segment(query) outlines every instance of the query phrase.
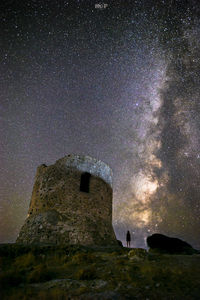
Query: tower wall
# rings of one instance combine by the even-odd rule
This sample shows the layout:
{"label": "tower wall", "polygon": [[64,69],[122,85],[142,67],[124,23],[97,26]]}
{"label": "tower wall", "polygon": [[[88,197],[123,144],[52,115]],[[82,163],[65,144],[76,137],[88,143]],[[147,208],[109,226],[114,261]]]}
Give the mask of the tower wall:
{"label": "tower wall", "polygon": [[[79,156],[71,155],[58,160],[54,165],[48,166],[42,165],[38,167],[37,171],[27,218],[20,232],[17,242],[26,243],[75,244],[90,245],[94,244],[99,245],[117,244],[116,238],[113,230],[112,223],[112,173],[110,168],[102,162],[91,158],[87,156]],[[89,178],[89,192],[80,191],[80,186],[82,175],[86,173],[91,175]]]}

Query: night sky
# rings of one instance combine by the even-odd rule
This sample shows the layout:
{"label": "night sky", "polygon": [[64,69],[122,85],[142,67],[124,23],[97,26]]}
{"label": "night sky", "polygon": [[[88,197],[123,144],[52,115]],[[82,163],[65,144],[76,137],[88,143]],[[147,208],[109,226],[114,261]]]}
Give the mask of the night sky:
{"label": "night sky", "polygon": [[200,66],[200,8],[199,1],[170,0],[104,1],[107,5],[104,9],[94,8],[98,1],[64,1],[54,0],[16,1],[2,0],[0,6],[0,166],[0,243],[14,242],[27,214],[37,166],[43,163],[50,164],[68,154],[90,155],[107,163],[114,172],[113,223],[117,238],[123,241],[127,230],[131,231],[134,247],[145,247],[145,239],[147,235],[157,232],[181,238],[200,249]]}

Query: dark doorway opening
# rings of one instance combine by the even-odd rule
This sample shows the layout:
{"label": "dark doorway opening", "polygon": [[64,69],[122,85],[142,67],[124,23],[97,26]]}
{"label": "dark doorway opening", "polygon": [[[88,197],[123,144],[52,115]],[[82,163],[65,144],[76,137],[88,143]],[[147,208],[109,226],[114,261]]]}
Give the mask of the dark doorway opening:
{"label": "dark doorway opening", "polygon": [[91,174],[87,172],[86,172],[82,174],[81,177],[80,187],[80,191],[84,192],[89,193],[89,186]]}

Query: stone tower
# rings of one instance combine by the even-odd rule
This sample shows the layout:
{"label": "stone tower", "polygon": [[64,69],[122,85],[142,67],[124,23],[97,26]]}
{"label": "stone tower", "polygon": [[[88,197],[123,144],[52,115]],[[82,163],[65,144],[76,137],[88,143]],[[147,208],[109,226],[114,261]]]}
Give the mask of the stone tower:
{"label": "stone tower", "polygon": [[37,171],[27,218],[20,232],[16,242],[20,243],[31,244],[39,243],[67,245],[70,244],[95,245],[117,245],[117,241],[115,235],[112,225],[112,171],[105,163],[96,160],[88,156],[69,155],[59,160],[53,165],[47,166],[43,164],[37,168]]}

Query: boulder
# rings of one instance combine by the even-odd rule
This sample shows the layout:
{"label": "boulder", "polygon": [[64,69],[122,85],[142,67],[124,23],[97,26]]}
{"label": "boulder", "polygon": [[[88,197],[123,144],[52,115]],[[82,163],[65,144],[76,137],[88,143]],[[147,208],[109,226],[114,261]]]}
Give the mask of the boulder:
{"label": "boulder", "polygon": [[184,241],[178,238],[170,237],[169,237],[165,235],[156,233],[148,237],[147,238],[147,244],[150,248],[151,249],[157,250],[159,252],[173,254],[190,254],[199,253],[199,251],[194,249],[191,245]]}
{"label": "boulder", "polygon": [[119,240],[117,240],[118,245],[121,247],[123,247],[123,245],[121,241]]}

